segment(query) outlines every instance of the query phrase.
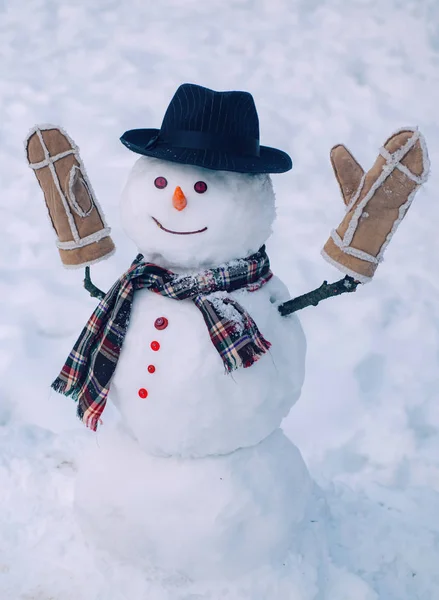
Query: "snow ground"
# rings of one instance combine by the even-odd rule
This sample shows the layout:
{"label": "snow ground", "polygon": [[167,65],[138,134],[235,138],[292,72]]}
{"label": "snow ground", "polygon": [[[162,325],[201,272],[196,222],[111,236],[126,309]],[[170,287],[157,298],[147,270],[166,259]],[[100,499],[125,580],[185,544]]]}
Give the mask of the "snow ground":
{"label": "snow ground", "polygon": [[[367,597],[355,579],[349,589],[331,588],[331,597],[430,600],[439,596],[439,333],[437,233],[439,210],[433,191],[437,185],[439,78],[439,5],[436,0],[162,0],[93,0],[0,0],[0,281],[1,295],[0,348],[0,600],[177,598],[178,581],[160,588],[126,565],[117,568],[109,562],[95,565],[71,514],[75,453],[89,435],[74,418],[74,405],[49,391],[49,385],[95,304],[81,288],[82,273],[62,270],[37,184],[23,157],[23,138],[34,123],[50,122],[62,125],[75,139],[113,231],[118,254],[93,269],[98,285],[106,288],[131,260],[135,251],[118,226],[117,199],[134,156],[117,141],[126,128],[159,126],[168,101],[179,84],[186,80],[217,89],[246,89],[254,94],[260,117],[263,143],[288,150],[295,166],[289,174],[274,177],[279,207],[276,231],[268,247],[274,269],[296,296],[319,285],[323,279],[338,279],[340,274],[321,259],[318,253],[344,210],[327,156],[332,145],[345,142],[365,167],[371,164],[385,137],[400,126],[418,124],[427,138],[433,173],[393,240],[374,281],[355,293],[303,311],[301,317],[308,339],[307,378],[302,398],[285,423],[285,431],[301,450],[313,476],[326,493],[329,508],[325,520],[335,563],[360,576],[371,591]],[[258,600],[286,597],[281,587],[259,592]],[[207,599],[202,588],[192,589],[181,599]],[[305,585],[296,598],[307,600],[318,597]],[[219,589],[218,598],[236,599],[239,593]]]}

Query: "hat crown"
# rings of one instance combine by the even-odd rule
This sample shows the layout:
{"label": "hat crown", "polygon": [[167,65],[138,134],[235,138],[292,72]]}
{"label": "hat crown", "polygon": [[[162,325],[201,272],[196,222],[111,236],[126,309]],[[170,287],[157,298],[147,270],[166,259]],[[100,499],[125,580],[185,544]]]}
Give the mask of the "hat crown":
{"label": "hat crown", "polygon": [[275,148],[260,145],[259,121],[254,99],[250,93],[243,91],[233,91],[219,92],[195,84],[183,83],[176,91],[167,109],[160,129],[134,129],[125,132],[121,138],[122,143],[135,152],[167,161],[197,166],[212,170],[231,171],[245,173],[282,173],[292,168],[291,158],[284,152]]}
{"label": "hat crown", "polygon": [[185,83],[179,86],[171,101],[165,114],[161,128],[162,135],[174,131],[192,131],[237,137],[252,138],[259,141],[259,121],[254,100],[250,93],[242,91],[219,92],[194,84]]}

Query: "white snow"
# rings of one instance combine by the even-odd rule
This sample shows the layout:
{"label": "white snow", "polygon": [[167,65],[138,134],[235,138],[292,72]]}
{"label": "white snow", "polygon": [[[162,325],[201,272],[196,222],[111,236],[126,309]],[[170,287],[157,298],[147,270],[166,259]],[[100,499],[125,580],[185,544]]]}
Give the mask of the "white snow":
{"label": "white snow", "polygon": [[[314,0],[242,0],[199,2],[195,0],[139,1],[4,0],[0,5],[0,211],[0,291],[2,300],[0,334],[0,598],[19,600],[125,600],[195,600],[340,599],[433,600],[439,595],[439,527],[439,335],[437,226],[439,211],[434,192],[437,185],[439,76],[439,8],[435,0]],[[291,557],[284,573],[262,567],[252,580],[244,575],[233,584],[192,583],[181,577],[169,577],[93,553],[76,522],[73,507],[73,488],[81,449],[100,442],[74,418],[75,404],[49,391],[49,386],[96,303],[81,288],[83,273],[62,269],[39,188],[23,157],[23,138],[34,123],[51,122],[62,124],[77,144],[119,250],[114,257],[91,269],[96,283],[106,290],[131,261],[137,249],[122,233],[118,210],[119,194],[135,158],[117,139],[127,128],[160,126],[165,108],[178,85],[186,80],[217,89],[241,89],[253,92],[261,121],[262,143],[288,151],[295,165],[290,173],[273,177],[279,213],[268,248],[274,272],[288,284],[292,295],[299,295],[341,275],[321,259],[319,251],[345,210],[328,160],[331,146],[343,142],[367,170],[383,142],[394,129],[414,123],[426,137],[433,172],[395,235],[372,282],[355,293],[328,300],[299,314],[308,342],[307,373],[302,396],[284,423],[284,430],[298,448],[320,490],[313,491],[317,506],[302,540],[312,557],[312,536],[328,539],[328,548],[316,547],[314,564]],[[116,418],[106,408],[104,426]]]}
{"label": "white snow", "polygon": [[[164,569],[184,573],[198,580],[238,577],[263,567],[272,567],[275,576],[278,569],[286,570],[283,564],[288,553],[303,555],[304,539],[309,538],[309,519],[304,516],[313,512],[312,484],[303,460],[295,446],[278,430],[256,445],[226,455],[195,459],[153,457],[142,451],[137,443],[122,431],[107,428],[101,432],[99,448],[88,448],[79,467],[75,504],[84,532],[92,542],[124,560],[141,568],[151,563]],[[314,547],[319,545],[320,539],[307,540]],[[304,563],[308,562],[310,552],[307,548]]]}

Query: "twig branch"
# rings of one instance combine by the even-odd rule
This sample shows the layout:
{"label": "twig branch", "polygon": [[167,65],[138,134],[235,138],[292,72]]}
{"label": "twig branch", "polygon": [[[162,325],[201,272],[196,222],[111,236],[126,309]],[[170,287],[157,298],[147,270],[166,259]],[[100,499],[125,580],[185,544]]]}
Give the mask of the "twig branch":
{"label": "twig branch", "polygon": [[105,296],[106,294],[92,283],[90,275],[90,267],[86,266],[85,269],[84,288],[89,292],[91,296],[97,298],[101,301]]}
{"label": "twig branch", "polygon": [[317,306],[319,302],[325,299],[343,294],[349,292],[354,292],[359,284],[360,283],[349,276],[345,276],[344,278],[329,285],[326,280],[319,288],[281,304],[278,308],[281,315],[285,316],[309,306]]}

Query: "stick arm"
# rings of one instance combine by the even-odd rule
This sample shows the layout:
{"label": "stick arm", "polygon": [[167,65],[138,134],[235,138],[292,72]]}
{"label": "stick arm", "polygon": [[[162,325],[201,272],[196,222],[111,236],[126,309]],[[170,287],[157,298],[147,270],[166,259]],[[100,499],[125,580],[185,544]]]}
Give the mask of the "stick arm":
{"label": "stick arm", "polygon": [[106,294],[96,286],[95,286],[91,280],[90,271],[90,266],[85,267],[84,288],[89,292],[91,297],[97,298],[102,301]]}
{"label": "stick arm", "polygon": [[278,309],[282,317],[285,316],[309,306],[317,306],[319,302],[325,299],[346,293],[355,292],[360,282],[347,275],[344,278],[336,282],[329,284],[325,280],[319,288],[290,300],[279,305]]}

